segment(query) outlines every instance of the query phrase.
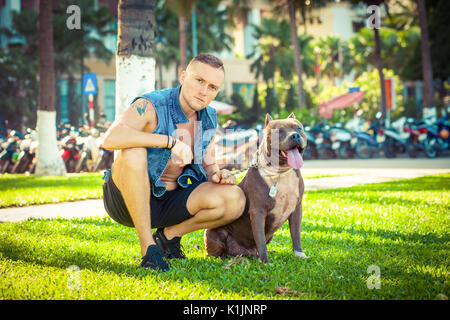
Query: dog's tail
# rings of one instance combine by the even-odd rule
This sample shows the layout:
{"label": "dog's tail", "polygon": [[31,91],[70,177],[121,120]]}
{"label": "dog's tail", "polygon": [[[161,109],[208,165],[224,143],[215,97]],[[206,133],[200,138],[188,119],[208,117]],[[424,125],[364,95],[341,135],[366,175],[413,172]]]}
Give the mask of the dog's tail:
{"label": "dog's tail", "polygon": [[225,250],[226,240],[226,231],[221,228],[214,229],[207,229],[204,234],[204,238],[205,248],[207,256],[219,257],[222,256]]}

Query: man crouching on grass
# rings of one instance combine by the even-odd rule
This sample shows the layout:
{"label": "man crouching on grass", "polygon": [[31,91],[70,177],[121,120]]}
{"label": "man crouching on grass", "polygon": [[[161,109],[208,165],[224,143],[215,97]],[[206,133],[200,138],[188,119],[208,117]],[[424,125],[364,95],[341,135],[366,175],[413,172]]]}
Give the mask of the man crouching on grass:
{"label": "man crouching on grass", "polygon": [[[111,174],[107,173],[103,188],[105,209],[112,219],[123,225],[136,228],[140,242],[142,261],[140,267],[165,271],[170,268],[163,258],[186,258],[181,249],[180,240],[183,235],[201,229],[215,228],[229,223],[236,219],[243,213],[245,206],[245,195],[237,185],[235,176],[228,178],[229,171],[219,169],[215,159],[214,135],[217,122],[215,110],[208,105],[217,95],[224,81],[225,74],[222,61],[213,55],[201,54],[194,57],[180,77],[180,87],[156,91],[139,96],[112,125],[105,135],[103,146],[111,150],[120,150],[111,168]],[[158,228],[152,236],[151,228]]]}

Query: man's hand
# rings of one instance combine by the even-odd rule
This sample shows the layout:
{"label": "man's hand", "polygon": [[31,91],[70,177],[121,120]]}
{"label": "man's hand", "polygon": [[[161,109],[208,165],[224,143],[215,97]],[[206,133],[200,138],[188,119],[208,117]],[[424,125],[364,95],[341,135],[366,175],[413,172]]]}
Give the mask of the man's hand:
{"label": "man's hand", "polygon": [[232,173],[228,170],[224,169],[222,169],[213,174],[212,178],[211,176],[211,181],[218,184],[228,184],[235,185],[236,183],[236,176],[232,175],[229,175]]}
{"label": "man's hand", "polygon": [[173,159],[174,163],[182,167],[188,164],[192,163],[193,157],[191,147],[179,140],[178,139],[175,145],[171,150],[173,155]]}

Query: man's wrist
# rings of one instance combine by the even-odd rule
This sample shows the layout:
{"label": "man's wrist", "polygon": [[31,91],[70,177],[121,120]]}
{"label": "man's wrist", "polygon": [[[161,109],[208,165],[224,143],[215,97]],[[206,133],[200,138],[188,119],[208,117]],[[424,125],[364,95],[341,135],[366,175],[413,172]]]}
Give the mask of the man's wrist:
{"label": "man's wrist", "polygon": [[[172,150],[175,145],[176,145],[177,141],[177,139],[172,136],[168,136],[168,143],[167,148],[170,150]],[[169,140],[171,140],[170,142],[169,144]]]}

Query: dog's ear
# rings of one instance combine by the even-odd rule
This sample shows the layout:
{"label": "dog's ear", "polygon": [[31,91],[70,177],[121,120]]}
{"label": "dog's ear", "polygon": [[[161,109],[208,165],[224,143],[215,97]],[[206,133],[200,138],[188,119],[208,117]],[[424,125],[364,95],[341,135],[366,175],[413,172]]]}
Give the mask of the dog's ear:
{"label": "dog's ear", "polygon": [[272,122],[272,116],[271,118],[270,114],[267,113],[266,116],[265,120],[265,124],[264,128],[267,127],[268,124],[271,120]]}
{"label": "dog's ear", "polygon": [[288,118],[295,119],[296,119],[295,114],[292,112],[289,116]]}

